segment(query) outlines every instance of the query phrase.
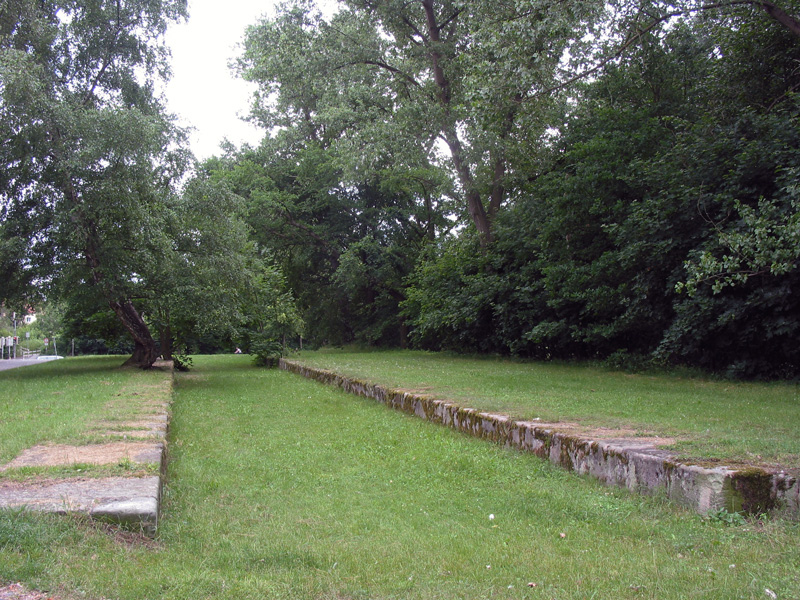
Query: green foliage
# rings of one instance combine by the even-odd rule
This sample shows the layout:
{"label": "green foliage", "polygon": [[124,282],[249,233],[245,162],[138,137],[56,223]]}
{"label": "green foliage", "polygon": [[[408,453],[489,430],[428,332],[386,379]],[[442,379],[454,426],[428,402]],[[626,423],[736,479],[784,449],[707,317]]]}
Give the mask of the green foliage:
{"label": "green foliage", "polygon": [[257,366],[276,367],[279,359],[284,355],[284,347],[281,341],[271,337],[268,334],[258,333],[251,338],[250,345],[250,354],[253,355],[253,363]]}
{"label": "green foliage", "polygon": [[530,142],[544,137],[548,123],[545,118],[554,104],[551,90],[558,87],[558,62],[563,51],[599,14],[597,3],[571,0],[544,9],[535,2],[379,2],[344,1],[340,11],[326,22],[309,2],[286,3],[274,18],[265,19],[248,30],[239,67],[244,77],[260,86],[253,117],[271,132],[280,127],[280,136],[290,147],[311,142],[333,150],[346,182],[356,184],[392,173],[412,182],[417,172],[434,173],[450,202],[437,201],[446,211],[453,210],[462,222],[471,222],[486,242],[492,238],[492,219],[515,191],[531,163]]}
{"label": "green foliage", "polygon": [[676,291],[680,292],[685,289],[689,294],[695,294],[698,285],[710,282],[713,293],[720,293],[725,287],[745,284],[749,278],[767,274],[780,277],[798,268],[800,261],[800,195],[797,183],[798,168],[792,168],[785,178],[789,184],[782,190],[787,196],[781,200],[760,198],[757,207],[749,206],[734,198],[734,214],[730,220],[738,224],[727,228],[717,225],[718,243],[726,253],[719,258],[706,249],[700,256],[698,262],[687,261],[686,266],[689,277],[686,282],[676,283]]}
{"label": "green foliage", "polygon": [[441,226],[444,218],[426,204],[424,172],[417,172],[420,182],[410,182],[390,177],[345,185],[333,151],[314,144],[298,149],[286,147],[286,140],[267,140],[259,150],[249,150],[210,162],[205,167],[212,179],[226,181],[247,206],[247,221],[257,246],[284,275],[304,321],[313,325],[303,334],[311,344],[360,342],[394,345],[403,343],[402,326],[397,307],[403,296],[403,279],[410,271],[425,240]]}
{"label": "green foliage", "polygon": [[712,510],[706,514],[706,518],[712,522],[716,522],[728,526],[743,526],[747,524],[747,519],[741,513],[735,512],[730,512],[723,508]]}
{"label": "green foliage", "polygon": [[498,287],[505,285],[503,279],[487,272],[488,256],[479,251],[480,242],[476,237],[462,236],[444,242],[436,249],[432,248],[418,265],[416,271],[408,278],[407,299],[402,305],[404,313],[412,329],[411,338],[417,347],[431,349],[466,349],[484,352],[498,351],[497,338],[493,331],[494,320],[491,308],[498,294]]}
{"label": "green foliage", "polygon": [[187,354],[188,348],[209,337],[218,338],[226,348],[246,317],[244,308],[256,265],[260,262],[249,238],[249,231],[244,220],[245,209],[242,198],[236,195],[225,181],[213,181],[200,172],[189,180],[180,194],[170,204],[166,229],[172,247],[157,257],[142,293],[150,321],[159,333],[162,354],[170,355],[173,348],[180,354]]}
{"label": "green foliage", "polygon": [[244,305],[246,329],[255,333],[250,344],[258,342],[262,346],[272,342],[284,345],[286,338],[302,335],[304,323],[297,309],[293,296],[287,289],[285,278],[277,268],[269,265],[262,265],[253,275],[248,292],[248,298]]}
{"label": "green foliage", "polygon": [[[623,58],[607,66],[595,81],[581,85],[573,106],[568,107],[547,152],[539,151],[541,170],[495,221],[495,243],[481,253],[466,240],[445,244],[419,264],[410,282],[405,310],[414,327],[411,336],[421,347],[473,351],[491,351],[546,358],[607,358],[619,366],[685,363],[744,377],[797,377],[800,356],[794,341],[800,329],[796,299],[798,243],[795,173],[800,164],[800,106],[792,91],[800,82],[791,67],[800,57],[797,41],[777,26],[759,31],[746,22],[734,31],[727,17],[685,20],[668,30],[644,36]],[[780,76],[764,79],[764,60]],[[743,92],[738,86],[749,74],[755,83]],[[686,286],[694,295],[677,293]]]}
{"label": "green foliage", "polygon": [[154,342],[132,300],[137,299],[160,256],[171,246],[166,231],[166,206],[175,181],[186,167],[186,153],[175,148],[183,137],[154,95],[155,83],[166,76],[168,69],[162,38],[168,24],[185,16],[186,0],[136,0],[86,3],[17,1],[4,3],[0,12],[0,108],[2,127],[0,194],[3,267],[14,286],[0,293],[20,296],[34,281],[51,296],[66,295],[79,287],[89,286],[114,309],[142,352],[136,362],[147,367],[155,357]]}

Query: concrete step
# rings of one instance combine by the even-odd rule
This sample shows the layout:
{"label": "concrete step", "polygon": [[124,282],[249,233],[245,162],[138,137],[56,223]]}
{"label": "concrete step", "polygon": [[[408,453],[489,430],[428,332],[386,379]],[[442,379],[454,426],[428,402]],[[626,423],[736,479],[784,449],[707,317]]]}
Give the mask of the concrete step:
{"label": "concrete step", "polygon": [[80,478],[58,479],[21,483],[10,481],[0,481],[0,508],[16,508],[62,514],[73,513],[82,513],[98,519],[139,528],[148,535],[154,535],[157,529],[161,492],[161,476],[137,478],[112,477],[108,478]]}
{"label": "concrete step", "polygon": [[[20,481],[8,477],[0,480],[0,508],[15,508],[64,514],[69,513],[83,513],[91,517],[136,528],[149,535],[155,535],[158,524],[163,475],[166,469],[166,438],[169,422],[169,400],[154,403],[135,421],[117,423],[99,424],[93,434],[117,439],[106,443],[77,446],[69,445],[43,444],[25,450],[8,464],[0,466],[0,473],[28,467],[48,467],[78,465],[107,465],[120,464],[156,466],[157,475],[139,477],[71,477],[49,478],[45,476]],[[172,371],[172,364],[161,362],[155,366]]]}

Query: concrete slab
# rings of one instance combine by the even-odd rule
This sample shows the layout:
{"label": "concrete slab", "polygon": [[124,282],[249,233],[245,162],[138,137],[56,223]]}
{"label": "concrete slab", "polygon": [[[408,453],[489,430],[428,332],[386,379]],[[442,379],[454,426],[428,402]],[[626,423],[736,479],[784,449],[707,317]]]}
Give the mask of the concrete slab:
{"label": "concrete slab", "polygon": [[67,479],[20,483],[11,481],[0,482],[0,506],[5,507],[59,513],[81,513],[117,523],[139,526],[147,533],[152,535],[156,531],[161,493],[161,478],[157,476],[139,478],[125,478]]}
{"label": "concrete slab", "polygon": [[128,459],[131,463],[161,465],[164,448],[162,443],[146,442],[112,442],[104,444],[94,444],[81,446],[63,445],[37,445],[24,451],[10,462],[0,468],[0,471],[23,467],[46,466],[57,466],[77,464],[91,464],[98,465],[117,464]]}
{"label": "concrete slab", "polygon": [[[96,518],[140,528],[146,534],[153,535],[157,529],[162,483],[161,477],[165,470],[166,451],[164,439],[169,426],[169,402],[149,403],[137,422],[117,423],[117,427],[124,428],[130,425],[143,427],[140,431],[109,432],[126,438],[128,433],[135,433],[146,439],[129,439],[101,444],[89,444],[82,446],[44,444],[27,449],[9,463],[0,468],[0,472],[26,467],[80,464],[100,465],[115,464],[128,460],[132,463],[158,465],[158,475],[147,477],[121,477],[40,479],[17,481],[0,479],[0,508],[18,508],[59,513],[82,513]],[[162,362],[157,365],[163,369],[172,369],[170,364]]]}

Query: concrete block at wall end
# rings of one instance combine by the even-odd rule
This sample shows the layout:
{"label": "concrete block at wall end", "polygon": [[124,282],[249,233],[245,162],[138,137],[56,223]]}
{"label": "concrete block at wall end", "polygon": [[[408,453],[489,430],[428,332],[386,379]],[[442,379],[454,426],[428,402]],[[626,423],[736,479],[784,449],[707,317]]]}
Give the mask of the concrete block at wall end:
{"label": "concrete block at wall end", "polygon": [[158,523],[158,499],[151,497],[142,497],[121,501],[111,502],[94,507],[89,514],[94,518],[109,521],[120,524],[135,525],[141,527],[144,533],[151,536],[155,534]]}
{"label": "concrete block at wall end", "polygon": [[791,515],[800,515],[800,478],[796,478],[785,474],[779,474],[774,477],[772,484],[773,493],[776,500],[776,504],[780,510]]}

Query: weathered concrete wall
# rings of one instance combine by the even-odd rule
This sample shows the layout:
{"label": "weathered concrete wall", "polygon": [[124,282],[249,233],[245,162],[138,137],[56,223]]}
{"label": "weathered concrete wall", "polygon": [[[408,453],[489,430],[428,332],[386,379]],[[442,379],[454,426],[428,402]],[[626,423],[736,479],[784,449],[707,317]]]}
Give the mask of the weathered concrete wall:
{"label": "weathered concrete wall", "polygon": [[708,468],[677,463],[670,453],[634,439],[602,440],[586,439],[558,431],[555,425],[539,422],[515,421],[506,416],[486,413],[427,396],[384,387],[282,359],[279,368],[343,389],[350,393],[377,400],[391,407],[490,441],[527,451],[569,470],[594,477],[608,484],[646,493],[663,493],[670,499],[703,513],[717,509],[758,513],[778,509],[794,517],[800,516],[800,480],[782,473],[771,473],[758,468],[734,469],[724,467]]}

